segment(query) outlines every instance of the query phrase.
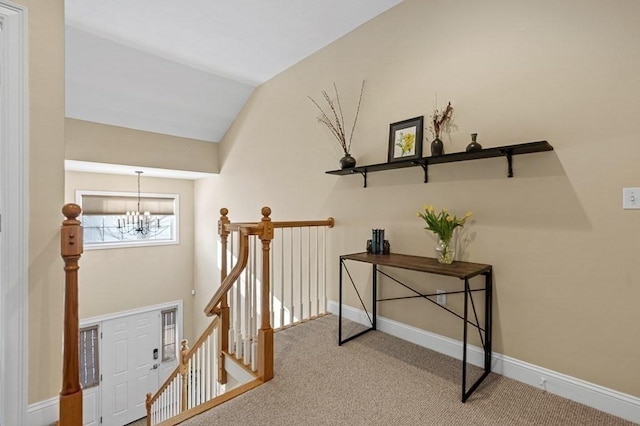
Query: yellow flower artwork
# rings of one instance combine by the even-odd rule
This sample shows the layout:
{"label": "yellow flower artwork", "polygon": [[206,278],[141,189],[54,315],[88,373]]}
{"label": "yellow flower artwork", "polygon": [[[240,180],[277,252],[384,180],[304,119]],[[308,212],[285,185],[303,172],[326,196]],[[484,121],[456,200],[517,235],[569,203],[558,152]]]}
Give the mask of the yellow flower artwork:
{"label": "yellow flower artwork", "polygon": [[416,130],[417,129],[415,126],[396,131],[394,154],[394,158],[410,156],[415,154]]}

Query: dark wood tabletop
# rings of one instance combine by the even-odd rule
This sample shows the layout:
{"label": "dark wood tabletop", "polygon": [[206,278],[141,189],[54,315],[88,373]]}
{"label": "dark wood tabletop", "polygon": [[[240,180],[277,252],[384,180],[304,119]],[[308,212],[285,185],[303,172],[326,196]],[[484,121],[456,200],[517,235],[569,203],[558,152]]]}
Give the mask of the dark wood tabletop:
{"label": "dark wood tabletop", "polygon": [[393,253],[391,254],[371,254],[364,252],[360,253],[347,254],[339,257],[342,259],[358,261],[383,266],[395,267],[404,269],[455,277],[462,279],[466,279],[492,271],[492,265],[467,262],[455,261],[451,264],[441,264],[434,258]]}

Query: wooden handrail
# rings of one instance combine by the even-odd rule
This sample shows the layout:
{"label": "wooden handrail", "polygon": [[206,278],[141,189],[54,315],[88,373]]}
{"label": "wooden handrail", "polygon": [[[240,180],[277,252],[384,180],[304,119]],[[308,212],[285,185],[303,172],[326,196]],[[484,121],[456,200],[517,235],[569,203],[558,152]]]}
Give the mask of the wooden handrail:
{"label": "wooden handrail", "polygon": [[[172,381],[180,372],[180,365],[178,365],[171,373],[169,376],[153,396],[149,392],[147,401],[149,407],[156,401],[165,389],[169,386]],[[201,336],[195,344],[189,351],[186,356],[187,359],[192,357],[192,356],[201,345],[205,342],[206,338],[212,334],[216,326],[218,326],[218,319],[217,316],[205,330]]]}
{"label": "wooden handrail", "polygon": [[238,256],[238,261],[230,273],[223,281],[211,300],[204,309],[205,315],[210,316],[215,314],[214,310],[236,281],[240,276],[247,264],[249,252],[248,247],[248,232],[247,228],[240,228],[240,235],[241,241]]}
{"label": "wooden handrail", "polygon": [[250,222],[244,222],[240,223],[227,223],[224,228],[229,231],[238,231],[242,228],[247,228],[249,235],[254,235],[258,233],[260,228],[260,223]]}
{"label": "wooden handrail", "polygon": [[307,227],[320,227],[325,226],[331,228],[335,225],[335,221],[331,216],[327,220],[309,221],[284,221],[272,222],[274,228],[284,228]]}
{"label": "wooden handrail", "polygon": [[220,318],[216,317],[209,326],[208,326],[200,337],[187,353],[184,355],[187,359],[191,358],[200,347],[213,332],[213,331],[219,324],[219,319]]}
{"label": "wooden handrail", "polygon": [[67,204],[61,209],[66,219],[62,222],[61,235],[61,255],[64,261],[65,283],[64,332],[63,355],[63,378],[59,401],[60,426],[82,426],[82,391],[79,381],[79,365],[78,350],[79,328],[78,297],[78,262],[83,252],[83,230],[80,222],[76,219],[81,213],[81,208],[76,204]]}
{"label": "wooden handrail", "polygon": [[[306,227],[320,227],[325,226],[331,228],[335,225],[335,220],[331,217],[325,220],[309,221],[275,221],[271,222],[274,228],[283,228]],[[259,234],[262,229],[261,223],[241,222],[243,223],[228,223],[224,224],[224,228],[228,231],[237,231],[241,228],[246,228],[250,229],[249,235]]]}

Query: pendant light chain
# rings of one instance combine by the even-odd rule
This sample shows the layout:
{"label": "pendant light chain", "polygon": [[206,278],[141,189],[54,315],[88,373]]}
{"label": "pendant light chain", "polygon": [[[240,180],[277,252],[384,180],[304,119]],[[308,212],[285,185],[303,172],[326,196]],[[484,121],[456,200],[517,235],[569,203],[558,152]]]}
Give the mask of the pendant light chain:
{"label": "pendant light chain", "polygon": [[137,185],[138,183],[138,191],[137,210],[138,214],[140,214],[141,195],[140,182],[141,174],[144,172],[142,171],[136,171],[136,172],[138,175],[138,180]]}

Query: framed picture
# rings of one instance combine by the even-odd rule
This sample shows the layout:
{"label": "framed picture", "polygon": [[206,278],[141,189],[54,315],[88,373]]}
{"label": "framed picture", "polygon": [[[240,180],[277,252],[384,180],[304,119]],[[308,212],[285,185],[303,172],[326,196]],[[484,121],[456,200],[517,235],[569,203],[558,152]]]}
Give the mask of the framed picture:
{"label": "framed picture", "polygon": [[388,162],[392,162],[410,159],[422,158],[423,126],[423,116],[421,116],[399,122],[390,124],[388,155]]}

